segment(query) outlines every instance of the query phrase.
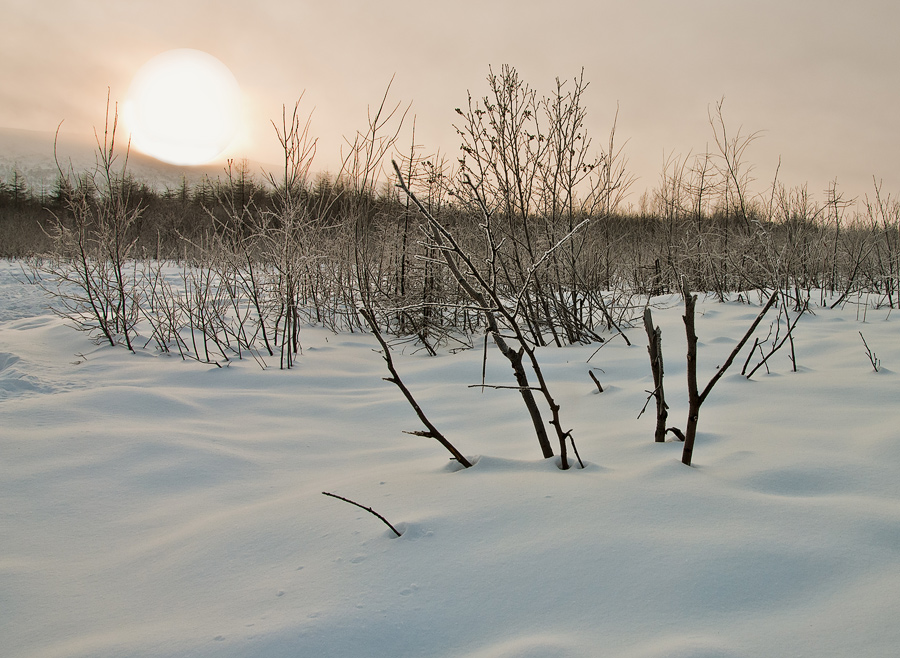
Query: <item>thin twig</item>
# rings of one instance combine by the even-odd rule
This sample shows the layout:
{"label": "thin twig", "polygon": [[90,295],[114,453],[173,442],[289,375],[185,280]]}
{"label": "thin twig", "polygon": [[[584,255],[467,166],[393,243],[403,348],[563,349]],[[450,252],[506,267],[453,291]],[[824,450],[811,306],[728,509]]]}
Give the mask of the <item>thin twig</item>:
{"label": "thin twig", "polygon": [[880,359],[876,355],[870,348],[867,343],[861,331],[859,331],[859,334],[865,347],[867,356],[875,372],[879,372],[879,367],[881,363]]}
{"label": "thin twig", "polygon": [[574,439],[571,428],[566,434],[571,444],[577,460],[581,469],[586,468],[580,456],[574,441]]}
{"label": "thin twig", "polygon": [[388,526],[399,538],[402,534],[385,518],[370,507],[366,507],[354,501],[339,495],[323,491],[322,494],[331,497],[338,499],[358,507],[366,511],[375,516]]}
{"label": "thin twig", "polygon": [[458,462],[468,469],[472,464],[467,459],[437,428],[427,417],[412,394],[402,380],[394,365],[390,349],[380,332],[374,313],[370,310],[361,308],[359,312],[369,325],[371,332],[380,345],[385,362],[391,376],[383,379],[394,384],[398,387],[421,421],[428,429],[428,433],[420,433],[414,432],[414,434],[435,439],[449,451]]}
{"label": "thin twig", "polygon": [[520,390],[518,391],[524,390],[541,391],[541,387],[527,386],[501,385],[491,385],[482,383],[478,384],[468,385],[468,388],[484,388],[497,389]]}

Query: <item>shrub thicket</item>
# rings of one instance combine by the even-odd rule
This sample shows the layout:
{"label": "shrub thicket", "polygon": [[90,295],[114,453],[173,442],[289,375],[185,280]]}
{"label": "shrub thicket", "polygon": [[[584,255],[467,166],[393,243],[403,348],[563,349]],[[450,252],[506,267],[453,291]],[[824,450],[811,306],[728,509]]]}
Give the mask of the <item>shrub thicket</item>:
{"label": "shrub thicket", "polygon": [[[515,388],[522,396],[544,458],[555,454],[547,426],[553,427],[563,469],[568,468],[568,446],[576,446],[538,361],[537,347],[600,341],[641,319],[651,296],[681,292],[686,307],[690,409],[686,435],[666,425],[660,338],[647,314],[657,400],[657,441],[670,430],[687,438],[684,462],[689,463],[700,405],[771,306],[778,304],[774,335],[754,342],[750,354],[761,353],[749,377],[787,342],[794,362],[793,327],[813,303],[837,305],[864,291],[889,307],[900,306],[900,204],[875,187],[872,200],[852,205],[832,186],[819,202],[803,188],[787,189],[777,181],[756,192],[745,156],[756,135],[728,132],[720,102],[709,115],[715,151],[667,161],[657,187],[643,195],[637,208],[623,204],[632,182],[613,125],[603,146],[596,149],[585,124],[584,77],[557,83],[551,94],[542,97],[507,66],[487,76],[488,93],[458,109],[459,159],[425,155],[415,143],[406,151],[397,143],[407,112],[383,99],[347,147],[337,176],[311,176],[316,144],[296,105],[275,128],[284,155],[283,170],[257,179],[245,163],[230,162],[218,179],[161,190],[133,177],[116,145],[116,116],[108,117],[92,172],[60,172],[51,192],[37,194],[17,169],[0,180],[0,257],[31,257],[34,277],[54,299],[54,311],[96,339],[133,350],[149,348],[217,365],[245,356],[286,369],[295,366],[304,325],[317,324],[338,331],[372,331],[380,342],[392,377],[429,429],[418,434],[439,439],[464,465],[468,463],[428,420],[394,369],[383,333],[435,354],[441,345],[471,345],[479,331],[492,340],[514,370]],[[697,384],[692,291],[706,291],[724,299],[729,293],[757,291],[771,300],[727,361],[701,393]]]}
{"label": "shrub thicket", "polygon": [[[461,156],[454,161],[397,143],[405,113],[382,102],[366,129],[349,141],[343,167],[337,176],[310,175],[316,145],[296,111],[286,114],[277,135],[285,151],[284,175],[256,177],[245,163],[230,163],[219,178],[162,190],[136,179],[100,144],[97,172],[61,172],[51,192],[37,192],[16,169],[0,179],[0,257],[77,258],[65,236],[77,232],[100,253],[103,240],[118,239],[134,269],[133,290],[118,292],[154,321],[153,338],[161,349],[176,348],[179,322],[209,334],[218,357],[260,350],[289,366],[298,347],[299,326],[307,321],[350,332],[364,328],[355,309],[371,306],[388,333],[412,337],[430,351],[456,334],[484,330],[484,315],[443,261],[427,223],[384,164],[393,157],[412,193],[493,281],[499,297],[509,299],[528,340],[533,344],[587,342],[642,316],[635,298],[690,289],[718,294],[766,288],[789,291],[797,301],[818,294],[820,303],[836,303],[861,290],[877,294],[889,306],[900,305],[900,204],[875,186],[872,199],[851,205],[832,187],[820,202],[804,188],[788,189],[776,181],[761,191],[753,190],[745,153],[756,136],[727,133],[720,102],[709,117],[716,150],[667,162],[656,188],[643,194],[637,206],[622,204],[631,182],[612,127],[605,147],[595,149],[585,127],[584,79],[558,83],[549,96],[539,96],[509,66],[488,76],[488,92],[458,110]],[[158,268],[161,262],[182,264],[182,296],[193,296],[193,303],[163,301],[175,289]],[[108,233],[104,217],[112,209],[129,217],[122,234]]]}

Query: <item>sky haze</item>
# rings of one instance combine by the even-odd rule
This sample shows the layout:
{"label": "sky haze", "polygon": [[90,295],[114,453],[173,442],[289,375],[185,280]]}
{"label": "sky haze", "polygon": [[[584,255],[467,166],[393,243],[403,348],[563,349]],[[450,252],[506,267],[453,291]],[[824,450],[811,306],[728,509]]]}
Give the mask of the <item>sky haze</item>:
{"label": "sky haze", "polygon": [[392,100],[413,105],[418,143],[454,158],[459,145],[453,129],[454,108],[465,104],[468,90],[478,97],[485,93],[488,66],[512,65],[538,93],[551,93],[555,78],[571,79],[583,69],[590,84],[587,95],[588,125],[597,146],[603,145],[618,108],[618,135],[637,181],[632,199],[657,184],[665,156],[702,152],[713,145],[707,113],[722,98],[730,130],[760,131],[760,139],[746,152],[757,180],[753,191],[765,191],[781,159],[780,180],[790,185],[805,183],[819,196],[832,180],[853,197],[871,193],[873,176],[884,182],[885,191],[900,191],[900,132],[897,125],[899,45],[894,33],[900,14],[898,4],[881,0],[848,3],[817,0],[730,2],[704,0],[668,1],[460,1],[455,3],[265,0],[253,3],[224,0],[137,0],[126,3],[103,0],[0,0],[4,29],[0,52],[7,65],[0,72],[0,123],[2,127],[52,132],[63,119],[63,131],[88,134],[102,124],[108,88],[113,101],[122,101],[136,69],[152,57],[173,47],[207,50],[231,69],[245,93],[248,124],[229,156],[277,163],[278,145],[270,122],[303,94],[302,113],[313,111],[311,131],[320,141],[315,169],[336,170],[342,139],[365,127],[367,106],[377,104],[393,75]]}

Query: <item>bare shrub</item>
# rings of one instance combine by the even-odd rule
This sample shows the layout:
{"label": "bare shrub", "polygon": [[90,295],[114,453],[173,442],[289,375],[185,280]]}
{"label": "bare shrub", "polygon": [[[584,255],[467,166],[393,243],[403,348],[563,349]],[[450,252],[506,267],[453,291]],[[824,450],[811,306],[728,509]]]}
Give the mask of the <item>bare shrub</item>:
{"label": "bare shrub", "polygon": [[[455,128],[462,141],[461,174],[464,182],[454,191],[471,216],[482,217],[484,206],[494,219],[492,228],[505,265],[496,269],[496,283],[509,294],[520,294],[518,311],[529,339],[536,345],[587,342],[599,338],[593,329],[595,316],[588,315],[587,274],[584,264],[593,260],[586,250],[590,240],[582,230],[585,220],[612,215],[631,183],[621,153],[615,146],[615,126],[611,129],[608,150],[594,156],[591,138],[584,123],[583,94],[587,84],[582,77],[576,78],[571,89],[558,80],[553,96],[541,98],[512,68],[505,65],[497,75],[492,70],[487,78],[489,93],[477,102],[470,93],[466,109],[457,108],[461,123]],[[611,325],[615,323],[596,287],[591,287],[593,305]]]}
{"label": "bare shrub", "polygon": [[117,109],[111,115],[108,99],[106,121],[102,137],[96,131],[97,161],[95,169],[74,183],[57,160],[59,175],[68,191],[64,202],[69,219],[56,214],[50,232],[55,257],[41,261],[39,268],[54,282],[45,286],[53,301],[52,309],[76,328],[112,345],[122,344],[133,352],[133,340],[139,305],[136,267],[132,259],[136,240],[135,227],[144,208],[131,197],[132,186],[127,176],[128,146],[122,159],[116,147]]}
{"label": "bare shrub", "polygon": [[[559,415],[560,408],[551,395],[536,356],[535,347],[529,340],[517,310],[521,307],[521,294],[507,301],[497,284],[497,269],[505,267],[498,244],[492,231],[491,213],[482,202],[484,237],[489,250],[488,269],[483,269],[477,265],[473,256],[463,249],[450,231],[426,209],[405,184],[398,166],[394,164],[399,183],[416,205],[426,220],[426,227],[433,249],[440,253],[444,263],[473,305],[484,317],[493,340],[512,367],[517,384],[514,388],[520,392],[535,429],[539,445],[545,458],[553,457],[553,453],[533,391],[539,391],[550,409],[551,417],[549,424],[555,428],[560,448],[561,469],[568,470],[567,440],[574,441],[570,430],[563,430]],[[538,386],[530,385],[523,361],[526,354]],[[507,339],[503,330],[512,332],[512,337],[518,345],[518,350]],[[478,191],[472,183],[473,194],[478,195]],[[531,266],[536,269],[538,262]]]}
{"label": "bare shrub", "polygon": [[780,294],[778,290],[772,293],[760,312],[724,362],[709,381],[701,392],[698,387],[697,370],[697,347],[698,339],[695,327],[695,307],[697,298],[684,283],[682,293],[685,309],[683,317],[687,340],[688,415],[684,435],[684,445],[682,461],[685,465],[691,466],[694,445],[701,407],[715,385],[727,370],[770,308],[775,304]]}

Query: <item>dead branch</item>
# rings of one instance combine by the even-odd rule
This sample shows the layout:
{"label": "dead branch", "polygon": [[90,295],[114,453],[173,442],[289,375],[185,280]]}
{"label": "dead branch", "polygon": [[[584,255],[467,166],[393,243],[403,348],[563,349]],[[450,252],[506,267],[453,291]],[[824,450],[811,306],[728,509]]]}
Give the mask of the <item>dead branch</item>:
{"label": "dead branch", "polygon": [[700,408],[714,386],[724,374],[744,345],[749,339],[764,316],[776,301],[780,293],[778,289],[774,291],[765,305],[726,360],[710,380],[702,392],[698,392],[697,375],[697,344],[698,340],[695,329],[695,305],[698,298],[690,292],[687,283],[682,280],[682,292],[685,306],[684,321],[688,347],[687,356],[687,371],[689,404],[687,425],[684,435],[684,447],[682,461],[685,465],[691,466],[693,449],[699,417]]}
{"label": "dead branch", "polygon": [[[668,407],[666,403],[663,383],[664,371],[661,337],[662,329],[653,325],[651,309],[647,306],[643,315],[643,320],[648,339],[648,350],[651,366],[651,370],[654,382],[654,389],[650,394],[656,401],[656,415],[655,442],[665,442],[666,424],[668,416]],[[646,403],[640,414],[643,414]]]}
{"label": "dead branch", "polygon": [[399,388],[419,418],[426,427],[428,431],[410,432],[416,435],[435,439],[448,450],[459,463],[467,468],[473,466],[436,427],[428,418],[400,377],[393,363],[390,348],[382,336],[373,313],[366,309],[360,309],[359,313],[367,322],[372,333],[381,346],[382,354],[391,376],[383,379],[394,384]]}
{"label": "dead branch", "polygon": [[588,373],[591,378],[597,387],[600,393],[601,393],[605,392],[599,380],[593,372],[592,370],[589,370]]}
{"label": "dead branch", "polygon": [[323,491],[322,494],[331,497],[335,498],[365,510],[379,519],[393,531],[397,537],[401,537],[401,533],[384,517],[380,514],[376,512],[370,507],[366,507],[350,499],[331,493]]}
{"label": "dead branch", "polygon": [[868,345],[861,331],[858,332],[861,338],[865,348],[867,356],[875,372],[879,372],[879,368],[881,363],[880,359],[875,354]]}

